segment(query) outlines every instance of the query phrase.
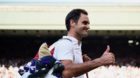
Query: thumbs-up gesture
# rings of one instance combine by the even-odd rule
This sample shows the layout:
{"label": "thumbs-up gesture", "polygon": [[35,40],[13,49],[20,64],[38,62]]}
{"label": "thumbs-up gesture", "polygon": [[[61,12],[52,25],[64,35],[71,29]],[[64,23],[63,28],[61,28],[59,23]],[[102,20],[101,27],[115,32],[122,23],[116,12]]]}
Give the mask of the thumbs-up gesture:
{"label": "thumbs-up gesture", "polygon": [[100,58],[101,58],[104,65],[111,64],[115,63],[115,57],[113,53],[111,52],[110,51],[110,46],[108,44],[107,47],[103,54]]}

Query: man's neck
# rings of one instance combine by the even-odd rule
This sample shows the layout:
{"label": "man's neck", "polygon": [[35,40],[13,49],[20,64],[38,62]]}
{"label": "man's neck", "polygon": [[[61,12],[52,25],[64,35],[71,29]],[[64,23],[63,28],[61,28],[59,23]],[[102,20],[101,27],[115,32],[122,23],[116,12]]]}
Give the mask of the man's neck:
{"label": "man's neck", "polygon": [[67,36],[71,36],[77,39],[78,40],[78,44],[80,44],[80,43],[82,39],[82,38],[79,37],[73,34],[69,33],[68,32]]}

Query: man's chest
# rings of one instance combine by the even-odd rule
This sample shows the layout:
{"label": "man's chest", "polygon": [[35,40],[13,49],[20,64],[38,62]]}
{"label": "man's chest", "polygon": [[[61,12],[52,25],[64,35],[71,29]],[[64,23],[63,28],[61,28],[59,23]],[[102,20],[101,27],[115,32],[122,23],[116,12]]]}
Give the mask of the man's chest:
{"label": "man's chest", "polygon": [[74,58],[74,62],[77,63],[83,63],[82,55],[81,46],[75,45],[74,44],[73,50]]}

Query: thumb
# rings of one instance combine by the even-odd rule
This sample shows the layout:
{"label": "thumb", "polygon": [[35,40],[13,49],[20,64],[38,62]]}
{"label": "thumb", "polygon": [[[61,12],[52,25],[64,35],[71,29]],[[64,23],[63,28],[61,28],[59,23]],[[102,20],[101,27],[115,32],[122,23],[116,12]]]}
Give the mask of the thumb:
{"label": "thumb", "polygon": [[110,52],[110,46],[108,44],[107,47],[105,51],[105,53],[108,52]]}

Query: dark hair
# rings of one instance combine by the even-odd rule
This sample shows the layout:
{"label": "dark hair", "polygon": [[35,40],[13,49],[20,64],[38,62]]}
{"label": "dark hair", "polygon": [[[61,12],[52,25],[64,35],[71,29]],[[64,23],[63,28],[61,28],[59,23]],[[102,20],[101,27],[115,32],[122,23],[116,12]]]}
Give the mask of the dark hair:
{"label": "dark hair", "polygon": [[73,21],[77,23],[80,17],[81,13],[87,15],[88,15],[87,11],[83,9],[74,9],[68,13],[65,19],[65,22],[67,30],[68,32],[70,29],[70,22],[71,18],[73,20],[75,20]]}

